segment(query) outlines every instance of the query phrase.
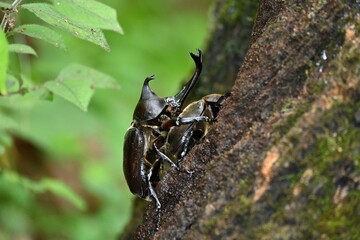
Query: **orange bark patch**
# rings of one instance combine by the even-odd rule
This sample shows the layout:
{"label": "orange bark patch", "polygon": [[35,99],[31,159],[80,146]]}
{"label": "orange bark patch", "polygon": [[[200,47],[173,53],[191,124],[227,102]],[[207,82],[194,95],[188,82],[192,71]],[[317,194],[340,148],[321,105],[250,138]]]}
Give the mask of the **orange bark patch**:
{"label": "orange bark patch", "polygon": [[253,202],[254,202],[258,201],[268,188],[272,177],[273,176],[272,167],[279,157],[280,156],[278,148],[273,147],[269,152],[268,151],[265,159],[264,159],[261,170],[261,174],[264,180],[263,181],[260,187],[256,190],[253,198]]}

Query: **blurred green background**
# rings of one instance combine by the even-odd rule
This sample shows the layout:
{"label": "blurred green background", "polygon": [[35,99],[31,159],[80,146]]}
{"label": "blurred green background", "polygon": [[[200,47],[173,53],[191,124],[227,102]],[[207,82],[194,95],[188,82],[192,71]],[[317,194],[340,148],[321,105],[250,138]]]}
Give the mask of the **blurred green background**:
{"label": "blurred green background", "polygon": [[[38,57],[27,58],[20,71],[39,83],[55,78],[62,68],[72,63],[79,63],[99,70],[116,78],[121,86],[121,90],[97,90],[90,104],[88,112],[83,112],[68,102],[57,97],[52,101],[38,101],[30,106],[19,106],[16,113],[21,125],[15,134],[40,150],[41,159],[45,159],[40,170],[37,165],[32,167],[31,156],[21,150],[30,148],[26,143],[9,153],[21,157],[15,165],[23,169],[32,178],[39,180],[45,177],[63,182],[77,193],[86,203],[86,208],[77,207],[63,199],[32,191],[24,186],[26,182],[9,175],[7,181],[0,180],[0,239],[113,239],[117,237],[130,217],[133,197],[129,191],[123,176],[122,165],[122,153],[123,137],[132,119],[133,110],[138,100],[143,81],[147,75],[155,74],[156,80],[151,82],[151,86],[159,96],[171,96],[181,87],[181,82],[191,76],[194,66],[188,52],[204,48],[211,24],[210,17],[211,0],[188,1],[175,0],[142,1],[138,0],[103,0],[102,2],[116,9],[119,21],[124,31],[124,35],[105,32],[112,52],[106,52],[99,47],[65,34],[67,52],[37,40],[30,43],[38,53]],[[29,13],[20,12],[20,19],[24,22],[34,21],[34,17]],[[11,143],[13,139],[1,139]]]}

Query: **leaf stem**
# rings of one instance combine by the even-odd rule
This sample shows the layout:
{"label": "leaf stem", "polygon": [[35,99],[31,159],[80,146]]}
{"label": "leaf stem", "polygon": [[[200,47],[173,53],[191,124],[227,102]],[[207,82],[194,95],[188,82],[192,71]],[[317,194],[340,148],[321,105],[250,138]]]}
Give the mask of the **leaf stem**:
{"label": "leaf stem", "polygon": [[12,3],[10,8],[5,10],[5,12],[2,20],[0,26],[0,27],[5,33],[5,29],[7,25],[10,18],[11,13],[16,12],[16,9],[22,1],[23,0],[14,0],[14,2]]}

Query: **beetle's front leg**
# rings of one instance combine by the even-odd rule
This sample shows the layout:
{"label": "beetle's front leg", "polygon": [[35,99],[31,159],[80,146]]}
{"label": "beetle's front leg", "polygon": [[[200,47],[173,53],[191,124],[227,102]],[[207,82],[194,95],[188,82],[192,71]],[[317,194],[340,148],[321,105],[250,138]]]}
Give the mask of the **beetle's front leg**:
{"label": "beetle's front leg", "polygon": [[214,121],[214,118],[205,116],[196,116],[194,117],[180,117],[164,120],[159,128],[160,131],[169,131],[170,128],[174,126],[178,126],[188,124],[195,123],[203,121],[205,122],[209,122]]}

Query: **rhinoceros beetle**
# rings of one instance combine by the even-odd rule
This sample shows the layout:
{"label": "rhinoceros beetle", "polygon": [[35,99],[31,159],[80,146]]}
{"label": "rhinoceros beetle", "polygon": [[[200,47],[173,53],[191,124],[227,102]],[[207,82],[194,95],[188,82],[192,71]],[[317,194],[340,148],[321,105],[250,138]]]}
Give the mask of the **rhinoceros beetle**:
{"label": "rhinoceros beetle", "polygon": [[192,103],[183,109],[182,107],[186,98],[198,79],[202,69],[202,52],[197,49],[197,55],[189,53],[196,65],[196,69],[192,77],[175,96],[161,98],[150,89],[149,82],[155,78],[151,75],[145,79],[139,101],[135,108],[131,125],[125,134],[123,154],[123,168],[125,177],[130,190],[133,194],[150,201],[152,197],[156,204],[157,216],[157,221],[156,230],[160,225],[161,205],[154,188],[160,180],[160,172],[164,161],[168,162],[173,168],[179,170],[178,162],[183,158],[191,147],[206,134],[210,122],[215,120],[221,104],[225,97],[219,94],[213,94],[206,96],[200,100]]}

